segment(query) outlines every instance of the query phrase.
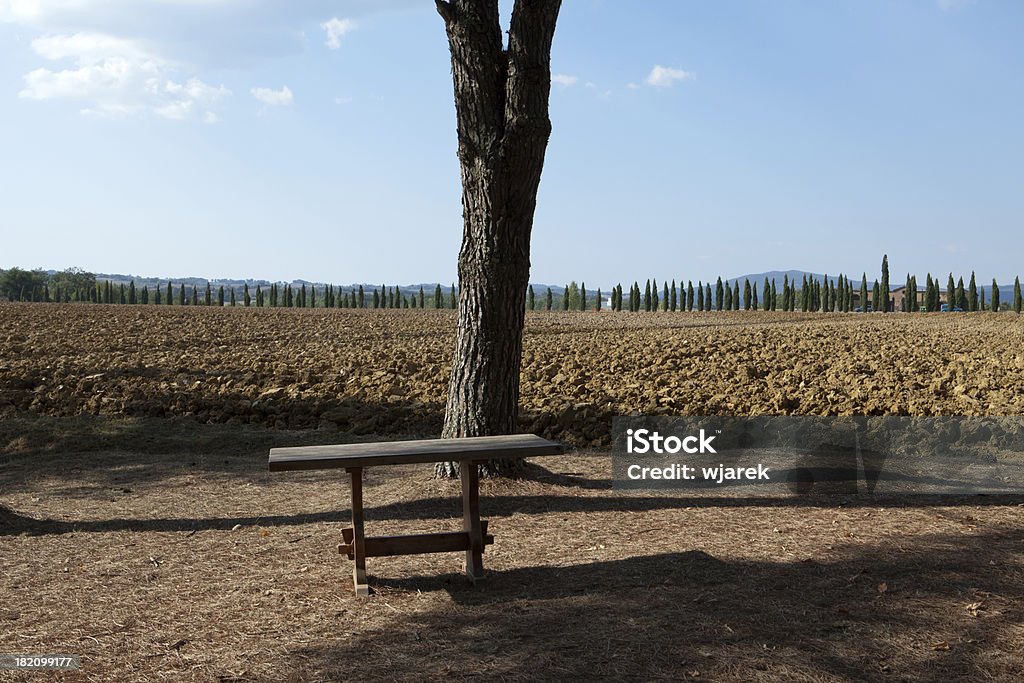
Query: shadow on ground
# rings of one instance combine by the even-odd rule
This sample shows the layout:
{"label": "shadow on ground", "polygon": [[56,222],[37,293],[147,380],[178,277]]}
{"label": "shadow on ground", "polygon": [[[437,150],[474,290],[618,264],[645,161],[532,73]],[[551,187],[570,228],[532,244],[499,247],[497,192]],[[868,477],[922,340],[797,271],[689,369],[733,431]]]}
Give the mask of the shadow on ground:
{"label": "shadow on ground", "polygon": [[899,552],[855,544],[836,550],[837,559],[782,563],[720,560],[699,551],[651,555],[562,567],[524,568],[490,574],[484,588],[472,588],[460,574],[399,580],[372,578],[380,593],[369,599],[387,602],[389,591],[448,591],[453,604],[441,610],[396,614],[386,634],[373,632],[293,651],[295,669],[304,678],[347,679],[384,671],[389,679],[422,679],[444,674],[462,677],[481,675],[502,680],[535,679],[653,679],[855,681],[1011,680],[1024,674],[1019,625],[1024,619],[1024,572],[1007,570],[1024,541],[1024,531],[973,536],[933,535],[916,538]]}

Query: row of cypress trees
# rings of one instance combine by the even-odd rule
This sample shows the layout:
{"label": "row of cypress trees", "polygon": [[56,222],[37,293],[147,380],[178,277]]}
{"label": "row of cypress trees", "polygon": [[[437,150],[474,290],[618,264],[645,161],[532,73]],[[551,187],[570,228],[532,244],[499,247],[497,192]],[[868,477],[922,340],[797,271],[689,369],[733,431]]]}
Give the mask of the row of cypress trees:
{"label": "row of cypress trees", "polygon": [[[138,289],[134,282],[116,284],[108,280],[103,280],[77,295],[74,300],[105,304],[143,304],[166,305],[283,307],[312,308],[455,308],[457,303],[457,290],[453,284],[446,295],[440,284],[436,285],[432,295],[428,296],[421,285],[418,292],[406,293],[398,287],[381,286],[367,293],[362,285],[346,289],[332,285],[321,287],[273,283],[265,289],[258,283],[253,291],[246,282],[238,293],[235,288],[219,285],[215,291],[211,283],[206,283],[205,290],[196,285],[175,284],[169,281],[150,290],[147,284]],[[23,299],[27,301],[52,302],[71,301],[58,290],[52,296],[49,287],[45,284]]]}
{"label": "row of cypress trees", "polygon": [[[882,260],[881,277],[870,286],[865,272],[857,283],[842,273],[834,279],[826,275],[823,282],[804,276],[799,284],[785,275],[780,289],[775,279],[764,278],[759,294],[757,284],[745,278],[741,286],[738,280],[730,284],[719,277],[714,284],[698,281],[695,287],[692,281],[664,282],[660,290],[656,279],[647,280],[643,289],[635,281],[626,293],[620,283],[613,288],[609,301],[612,311],[682,311],[764,310],[842,312],[895,311],[890,284],[887,254]],[[1022,300],[1020,278],[1015,279],[1012,303],[1002,306],[999,287],[993,278],[990,301],[987,305],[984,292],[977,287],[975,275],[972,271],[969,286],[965,289],[962,276],[956,285],[950,273],[944,298],[938,280],[928,275],[925,290],[919,291],[916,277],[908,274],[899,310],[907,312],[938,312],[945,302],[950,310],[977,311],[997,311],[1007,309],[1022,313]],[[558,305],[550,288],[543,299],[537,299],[532,284],[527,290],[527,309],[532,310],[602,310],[603,298],[599,288],[593,300],[589,299],[585,285],[573,282],[565,286],[565,292]]]}

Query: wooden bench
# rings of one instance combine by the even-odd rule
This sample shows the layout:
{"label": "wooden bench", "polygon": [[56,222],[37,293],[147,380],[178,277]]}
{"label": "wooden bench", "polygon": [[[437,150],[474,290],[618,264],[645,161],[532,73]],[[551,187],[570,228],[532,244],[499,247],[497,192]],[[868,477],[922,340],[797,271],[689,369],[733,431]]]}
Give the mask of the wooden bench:
{"label": "wooden bench", "polygon": [[[301,470],[343,468],[351,475],[352,527],[342,531],[344,541],[338,550],[354,562],[353,579],[356,595],[369,595],[364,559],[371,557],[440,552],[465,551],[465,572],[474,584],[483,578],[482,554],[485,546],[493,542],[493,536],[487,534],[487,522],[480,519],[478,465],[487,460],[520,458],[561,454],[564,448],[559,444],[534,435],[518,435],[351,444],[271,449],[269,459],[269,468],[271,472]],[[372,466],[417,463],[435,463],[456,460],[460,465],[463,511],[463,531],[459,532],[373,537],[365,537],[362,491],[363,468]]]}

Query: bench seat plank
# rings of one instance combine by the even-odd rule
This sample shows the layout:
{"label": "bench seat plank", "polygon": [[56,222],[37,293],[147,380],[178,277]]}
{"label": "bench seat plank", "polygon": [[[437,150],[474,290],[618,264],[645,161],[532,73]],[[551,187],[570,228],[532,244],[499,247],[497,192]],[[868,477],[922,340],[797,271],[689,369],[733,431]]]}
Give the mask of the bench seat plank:
{"label": "bench seat plank", "polygon": [[556,455],[564,453],[563,445],[531,434],[520,434],[450,439],[437,439],[280,448],[271,449],[269,459],[269,471],[281,471],[363,467],[380,465],[450,461],[503,459]]}

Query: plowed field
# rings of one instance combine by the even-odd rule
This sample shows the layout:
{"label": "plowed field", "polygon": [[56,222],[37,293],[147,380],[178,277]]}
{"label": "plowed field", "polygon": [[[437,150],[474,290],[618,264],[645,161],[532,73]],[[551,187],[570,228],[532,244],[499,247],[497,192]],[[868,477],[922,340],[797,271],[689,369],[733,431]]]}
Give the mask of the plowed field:
{"label": "plowed field", "polygon": [[[522,376],[522,428],[581,446],[607,446],[611,417],[617,414],[1024,415],[1024,319],[1012,314],[915,314],[649,313],[529,313]],[[374,311],[114,306],[1,305],[0,310],[0,414],[168,416],[191,416],[208,423],[247,423],[289,429],[321,428],[363,434],[436,434],[440,429],[454,335],[454,315],[447,311]]]}

